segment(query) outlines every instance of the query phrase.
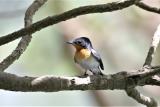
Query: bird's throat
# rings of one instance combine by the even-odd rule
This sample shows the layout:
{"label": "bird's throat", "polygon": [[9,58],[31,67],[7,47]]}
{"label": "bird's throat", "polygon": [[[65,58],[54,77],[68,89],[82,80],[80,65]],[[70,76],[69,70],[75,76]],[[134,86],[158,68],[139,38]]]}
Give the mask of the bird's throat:
{"label": "bird's throat", "polygon": [[87,49],[78,49],[80,50],[76,50],[76,57],[79,59],[86,59],[90,57],[91,55],[91,51]]}

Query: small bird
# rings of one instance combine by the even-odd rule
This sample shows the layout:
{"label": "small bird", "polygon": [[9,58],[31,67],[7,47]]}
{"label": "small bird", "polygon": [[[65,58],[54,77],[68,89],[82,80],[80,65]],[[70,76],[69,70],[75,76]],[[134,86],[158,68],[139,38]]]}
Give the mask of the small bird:
{"label": "small bird", "polygon": [[85,71],[84,75],[87,75],[87,70],[91,71],[93,74],[94,75],[103,75],[103,72],[102,74],[101,69],[104,70],[104,68],[103,63],[99,54],[94,50],[91,42],[89,38],[85,37],[80,37],[78,38],[77,38],[67,42],[68,44],[72,44],[76,49],[75,55],[74,58],[75,63],[79,64],[81,67],[85,69]]}

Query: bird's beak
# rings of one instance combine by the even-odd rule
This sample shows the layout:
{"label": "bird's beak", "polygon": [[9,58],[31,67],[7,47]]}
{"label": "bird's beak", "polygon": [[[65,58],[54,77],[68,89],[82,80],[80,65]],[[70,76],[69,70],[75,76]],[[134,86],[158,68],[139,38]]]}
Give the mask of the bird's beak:
{"label": "bird's beak", "polygon": [[68,41],[65,43],[69,44],[73,44],[73,41]]}

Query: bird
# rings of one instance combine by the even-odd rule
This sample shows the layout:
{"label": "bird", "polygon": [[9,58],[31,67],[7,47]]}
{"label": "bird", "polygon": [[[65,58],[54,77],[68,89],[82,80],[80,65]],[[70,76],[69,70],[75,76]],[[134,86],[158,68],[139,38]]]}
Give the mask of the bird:
{"label": "bird", "polygon": [[85,37],[80,37],[76,38],[70,41],[68,41],[65,43],[71,44],[75,47],[76,51],[74,57],[74,59],[75,63],[79,64],[85,71],[84,75],[88,75],[87,72],[88,70],[92,72],[93,75],[105,75],[100,71],[103,70],[104,70],[104,68],[102,60],[100,56],[93,47],[91,42],[89,38]]}

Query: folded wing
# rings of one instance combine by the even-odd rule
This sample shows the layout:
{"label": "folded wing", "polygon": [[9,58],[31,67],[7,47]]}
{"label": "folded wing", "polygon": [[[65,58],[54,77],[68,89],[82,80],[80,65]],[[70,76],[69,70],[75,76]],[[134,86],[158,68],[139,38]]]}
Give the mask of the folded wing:
{"label": "folded wing", "polygon": [[93,49],[91,49],[91,52],[95,59],[99,62],[100,66],[100,67],[103,71],[104,69],[103,63],[99,54]]}

